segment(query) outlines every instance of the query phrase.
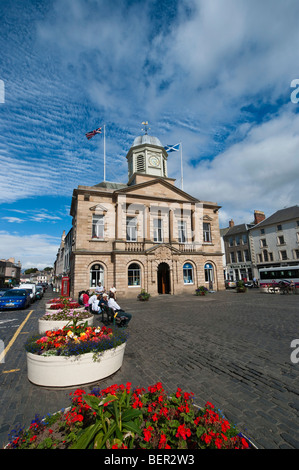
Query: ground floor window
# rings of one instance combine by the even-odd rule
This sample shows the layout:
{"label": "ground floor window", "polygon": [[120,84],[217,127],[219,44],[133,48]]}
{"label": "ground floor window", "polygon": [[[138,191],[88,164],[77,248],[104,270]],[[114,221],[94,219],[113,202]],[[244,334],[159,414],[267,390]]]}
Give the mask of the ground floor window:
{"label": "ground floor window", "polygon": [[137,263],[133,263],[129,265],[128,270],[128,286],[141,286],[141,271],[140,267]]}
{"label": "ground floor window", "polygon": [[102,284],[103,287],[104,285],[104,269],[102,265],[100,264],[95,264],[91,267],[90,272],[90,286],[91,288],[95,288],[98,284],[100,281]]}
{"label": "ground floor window", "polygon": [[192,267],[191,263],[185,263],[183,267],[183,272],[184,284],[193,284],[193,265]]}
{"label": "ground floor window", "polygon": [[204,268],[205,276],[205,282],[209,282],[207,283],[212,284],[214,280],[213,266],[209,263],[206,263]]}

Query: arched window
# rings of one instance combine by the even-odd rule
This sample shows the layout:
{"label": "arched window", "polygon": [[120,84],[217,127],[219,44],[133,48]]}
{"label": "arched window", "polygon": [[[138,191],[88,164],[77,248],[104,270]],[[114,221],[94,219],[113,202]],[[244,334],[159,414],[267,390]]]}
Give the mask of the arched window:
{"label": "arched window", "polygon": [[104,269],[102,265],[100,264],[95,264],[91,267],[90,272],[90,286],[91,288],[95,288],[98,284],[100,281],[102,284],[103,287],[104,285]]}
{"label": "arched window", "polygon": [[129,265],[128,270],[128,286],[141,286],[141,271],[140,267],[137,263],[133,263]]}
{"label": "arched window", "polygon": [[208,263],[206,263],[204,268],[205,274],[205,282],[208,282],[211,287],[212,287],[214,281],[214,277],[213,268],[212,264]]}
{"label": "arched window", "polygon": [[191,263],[185,263],[183,267],[183,272],[184,284],[193,284],[193,267]]}

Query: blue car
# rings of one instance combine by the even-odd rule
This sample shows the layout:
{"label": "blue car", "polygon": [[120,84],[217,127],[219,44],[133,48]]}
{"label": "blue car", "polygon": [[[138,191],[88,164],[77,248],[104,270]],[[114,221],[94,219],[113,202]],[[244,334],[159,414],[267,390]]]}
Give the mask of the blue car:
{"label": "blue car", "polygon": [[6,291],[0,298],[0,310],[7,309],[22,309],[26,308],[30,305],[31,301],[29,293],[24,289],[13,289]]}

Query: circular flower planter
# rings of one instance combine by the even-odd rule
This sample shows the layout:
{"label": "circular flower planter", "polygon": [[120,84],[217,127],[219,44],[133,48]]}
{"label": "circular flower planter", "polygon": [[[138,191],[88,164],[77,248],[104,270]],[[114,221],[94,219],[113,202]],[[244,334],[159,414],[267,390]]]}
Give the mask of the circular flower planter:
{"label": "circular flower planter", "polygon": [[126,342],[115,348],[106,350],[102,353],[98,353],[95,358],[94,353],[88,353],[77,356],[45,356],[34,354],[27,352],[27,369],[29,381],[39,386],[52,387],[65,387],[74,386],[91,383],[107,377],[115,373],[122,365]]}
{"label": "circular flower planter", "polygon": [[[56,330],[61,329],[72,321],[71,317],[70,319],[66,320],[45,320],[39,319],[38,322],[38,328],[39,334],[43,334],[44,333],[48,330]],[[83,324],[87,322],[89,326],[93,326],[93,316],[89,317],[78,321],[78,324]],[[53,310],[49,312],[53,313]]]}
{"label": "circular flower planter", "polygon": [[[46,313],[47,312],[51,312],[59,310],[60,309],[50,309],[51,305],[55,305],[56,304],[52,304],[49,303],[45,304]],[[67,307],[77,311],[84,311],[85,309],[85,307],[84,306],[81,306],[77,307]]]}

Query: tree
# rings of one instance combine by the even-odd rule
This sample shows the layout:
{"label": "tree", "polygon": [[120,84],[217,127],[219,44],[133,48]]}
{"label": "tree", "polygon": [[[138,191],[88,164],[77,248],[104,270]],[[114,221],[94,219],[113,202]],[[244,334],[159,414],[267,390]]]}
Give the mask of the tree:
{"label": "tree", "polygon": [[26,270],[25,269],[24,274],[28,274],[35,273],[39,270],[36,268],[31,268]]}

